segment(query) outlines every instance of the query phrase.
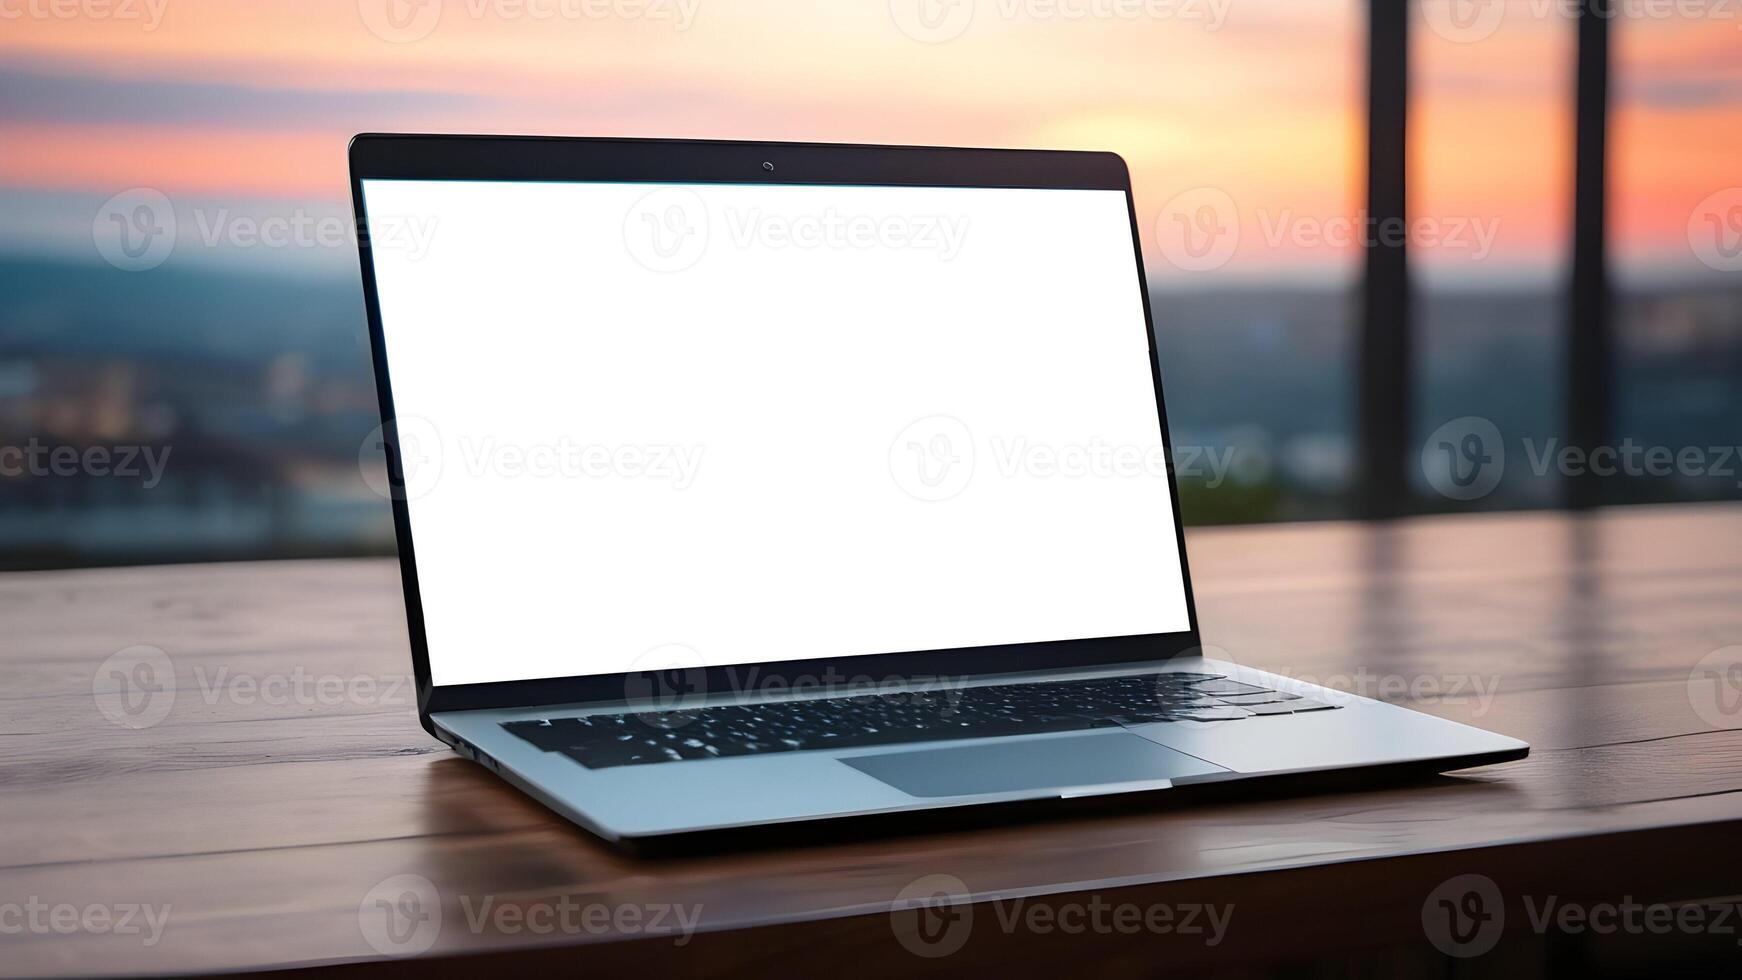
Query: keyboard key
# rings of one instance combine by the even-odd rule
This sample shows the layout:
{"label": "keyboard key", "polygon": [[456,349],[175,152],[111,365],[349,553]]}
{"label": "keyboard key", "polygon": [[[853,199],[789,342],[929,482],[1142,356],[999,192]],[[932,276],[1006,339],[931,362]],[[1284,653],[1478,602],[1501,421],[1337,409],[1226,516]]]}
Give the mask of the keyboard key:
{"label": "keyboard key", "polygon": [[1205,708],[1189,709],[1178,713],[1176,717],[1182,720],[1206,722],[1211,721],[1237,720],[1253,716],[1254,712],[1242,707],[1233,705],[1227,705],[1215,708]]}
{"label": "keyboard key", "polygon": [[1205,682],[1192,685],[1192,689],[1201,694],[1219,697],[1234,695],[1273,693],[1269,689],[1257,686],[1225,679]]}
{"label": "keyboard key", "polygon": [[1266,704],[1298,699],[1297,695],[1274,691],[1251,694],[1235,694],[1218,696],[1217,700],[1227,703],[1243,705]]}
{"label": "keyboard key", "polygon": [[1294,713],[1293,705],[1298,703],[1298,698],[1294,701],[1288,701],[1269,703],[1248,704],[1242,706],[1255,715],[1263,716],[1274,715],[1285,715]]}

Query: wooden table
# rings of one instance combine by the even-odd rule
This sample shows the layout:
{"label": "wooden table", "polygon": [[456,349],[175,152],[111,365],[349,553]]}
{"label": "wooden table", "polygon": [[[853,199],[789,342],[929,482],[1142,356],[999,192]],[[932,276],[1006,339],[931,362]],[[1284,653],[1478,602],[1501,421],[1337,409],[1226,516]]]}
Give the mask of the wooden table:
{"label": "wooden table", "polygon": [[[0,973],[89,975],[330,966],[360,972],[390,953],[420,951],[438,975],[473,971],[483,954],[506,966],[635,973],[921,973],[993,968],[1112,975],[1173,975],[1190,966],[1269,972],[1316,961],[1442,972],[1441,954],[1426,938],[1434,890],[1454,875],[1482,874],[1496,883],[1506,920],[1496,949],[1470,962],[1524,974],[1573,964],[1624,971],[1668,957],[1736,954],[1736,937],[1681,931],[1644,942],[1531,923],[1542,902],[1701,901],[1742,893],[1742,713],[1696,665],[1742,637],[1742,506],[1613,510],[1592,517],[1534,514],[1193,531],[1189,542],[1206,638],[1236,660],[1360,691],[1531,741],[1529,760],[1401,787],[1179,806],[1158,795],[1110,810],[988,828],[648,861],[616,854],[428,738],[415,723],[396,567],[382,559],[19,573],[0,577],[4,722],[0,729]],[[166,652],[174,697],[161,721],[139,729],[111,695],[92,693],[112,654],[142,644]],[[380,935],[383,910],[419,878],[435,890],[423,930]],[[971,907],[891,914],[904,887],[958,881]],[[1178,929],[1184,909],[1231,906],[1221,943]],[[1130,930],[1081,917],[1098,909],[1168,909],[1175,919]],[[584,911],[545,935],[514,923],[566,906]],[[665,932],[621,918],[597,932],[599,909],[665,917]],[[695,934],[673,933],[679,911],[694,915]],[[146,912],[165,916],[153,943]],[[134,934],[114,927],[130,908]]]}

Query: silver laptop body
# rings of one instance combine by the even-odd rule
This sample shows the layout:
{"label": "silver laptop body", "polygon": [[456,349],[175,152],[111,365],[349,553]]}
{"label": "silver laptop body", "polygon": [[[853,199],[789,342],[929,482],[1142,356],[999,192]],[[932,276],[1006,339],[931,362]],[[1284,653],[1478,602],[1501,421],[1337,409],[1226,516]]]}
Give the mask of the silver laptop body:
{"label": "silver laptop body", "polygon": [[1336,772],[1382,779],[1523,758],[1524,742],[1247,666],[1204,646],[1198,632],[1167,425],[1136,220],[1124,161],[1105,153],[727,142],[363,135],[349,149],[365,291],[422,723],[431,735],[608,841],[639,845],[796,822],[935,813],[940,823],[961,808],[1146,792],[1190,793],[1263,778],[1309,784]]}

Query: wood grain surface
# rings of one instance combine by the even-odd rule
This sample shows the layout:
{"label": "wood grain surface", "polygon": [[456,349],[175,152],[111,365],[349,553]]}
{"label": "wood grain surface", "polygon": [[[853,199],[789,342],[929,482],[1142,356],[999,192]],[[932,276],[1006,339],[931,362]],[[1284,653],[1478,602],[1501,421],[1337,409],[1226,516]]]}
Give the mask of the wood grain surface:
{"label": "wood grain surface", "polygon": [[[436,974],[474,968],[485,954],[501,965],[712,974],[780,969],[876,973],[1084,967],[1105,975],[1158,975],[1189,964],[1255,969],[1312,955],[1421,944],[1428,895],[1450,876],[1480,872],[1501,884],[1509,926],[1490,963],[1542,962],[1510,937],[1531,927],[1522,904],[1538,893],[1697,902],[1742,892],[1734,839],[1742,819],[1742,707],[1720,668],[1742,635],[1742,507],[1720,505],[1411,520],[1390,525],[1322,524],[1191,531],[1189,548],[1208,653],[1395,702],[1530,741],[1529,760],[1395,787],[1176,806],[1161,800],[995,826],[648,860],[615,853],[427,737],[417,726],[396,566],[381,559],[14,573],[0,577],[0,829],[0,971],[8,975],[161,973],[336,966],[347,972],[416,952]],[[1059,929],[1062,903],[1233,909],[1220,940],[1174,928],[1086,937]],[[118,651],[161,649],[173,674],[163,719],[140,729],[95,690]],[[891,903],[941,881],[971,903],[971,937],[949,957],[915,940]],[[436,899],[422,933],[381,937],[371,902],[403,893],[403,875],[427,881]],[[587,913],[543,932],[530,924],[567,906]],[[115,927],[130,908],[136,932]]]}

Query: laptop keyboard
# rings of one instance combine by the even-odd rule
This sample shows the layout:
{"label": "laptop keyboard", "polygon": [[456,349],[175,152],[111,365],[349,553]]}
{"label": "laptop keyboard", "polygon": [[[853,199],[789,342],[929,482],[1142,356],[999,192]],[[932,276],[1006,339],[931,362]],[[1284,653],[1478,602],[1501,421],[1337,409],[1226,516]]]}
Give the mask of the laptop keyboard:
{"label": "laptop keyboard", "polygon": [[648,712],[505,722],[502,727],[545,751],[562,753],[588,769],[821,749],[869,747],[912,742],[1072,731],[1158,722],[1227,721],[1332,709],[1336,706],[1207,673],[1169,672],[1093,679],[990,686]]}

